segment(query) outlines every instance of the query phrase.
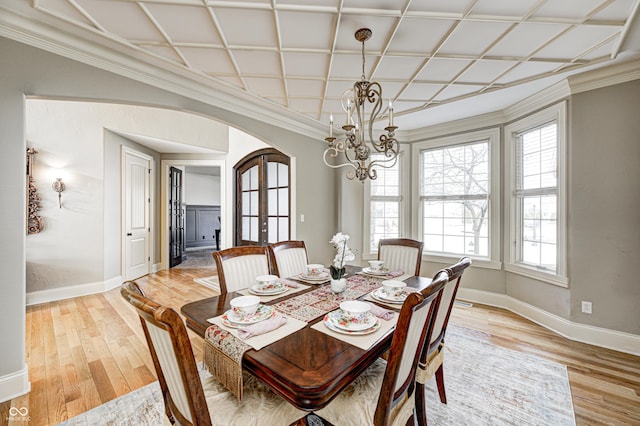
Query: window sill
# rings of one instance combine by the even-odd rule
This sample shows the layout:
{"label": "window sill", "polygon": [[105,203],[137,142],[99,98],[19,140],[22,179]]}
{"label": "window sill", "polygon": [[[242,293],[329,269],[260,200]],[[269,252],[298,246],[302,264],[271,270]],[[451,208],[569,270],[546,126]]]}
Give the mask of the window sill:
{"label": "window sill", "polygon": [[472,265],[470,266],[488,269],[501,270],[502,268],[502,264],[500,261],[496,261],[484,258],[475,258],[472,256],[467,256],[463,255],[457,256],[449,256],[429,254],[423,254],[422,261],[441,263],[451,265],[457,263],[460,259],[464,257],[469,257],[472,261]]}
{"label": "window sill", "polygon": [[505,271],[520,275],[540,281],[555,285],[564,288],[568,288],[569,281],[568,277],[564,277],[560,276],[550,273],[542,272],[536,269],[520,265],[512,264],[505,263]]}

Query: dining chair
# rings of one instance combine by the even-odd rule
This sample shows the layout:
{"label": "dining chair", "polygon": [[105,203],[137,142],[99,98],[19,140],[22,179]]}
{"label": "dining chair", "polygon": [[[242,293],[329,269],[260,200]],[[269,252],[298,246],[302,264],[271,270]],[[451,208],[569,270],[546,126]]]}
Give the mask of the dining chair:
{"label": "dining chair", "polygon": [[[387,362],[380,357],[324,408],[313,413],[321,419],[314,419],[316,424],[328,422],[335,425],[346,426],[372,425],[379,426],[412,424],[414,417],[415,398],[413,394],[415,390],[415,375],[420,355],[431,331],[436,306],[444,286],[448,280],[448,274],[444,270],[437,273],[431,284],[421,292],[412,292],[406,299],[402,306],[394,332]],[[299,425],[312,425],[308,417],[300,420]]]}
{"label": "dining chair", "polygon": [[262,424],[291,424],[308,413],[297,409],[269,390],[252,376],[247,376],[244,382],[242,402],[238,402],[235,396],[227,390],[212,376],[198,370],[190,341],[184,324],[177,312],[170,308],[159,304],[148,298],[134,281],[127,281],[121,287],[121,296],[135,308],[139,316],[159,382],[164,402],[166,418],[165,422],[182,425],[240,425],[255,424],[258,418]]}
{"label": "dining chair", "polygon": [[392,271],[401,271],[408,274],[419,276],[421,264],[423,247],[423,242],[405,238],[396,238],[392,239],[380,239],[378,246],[378,260],[384,261],[384,266]]}
{"label": "dining chair", "polygon": [[309,262],[306,247],[304,241],[289,240],[275,243],[268,246],[268,251],[273,273],[279,277],[286,278],[306,272],[306,266]]}
{"label": "dining chair", "polygon": [[444,340],[450,316],[463,273],[471,264],[471,258],[463,257],[455,264],[445,269],[449,276],[448,281],[444,287],[441,299],[435,317],[433,330],[428,344],[424,347],[416,375],[416,410],[418,425],[423,426],[427,425],[425,399],[426,394],[425,385],[435,374],[440,401],[446,405],[446,396],[443,371],[444,355]]}
{"label": "dining chair", "polygon": [[216,265],[221,294],[246,288],[254,284],[257,276],[270,274],[269,260],[266,246],[240,246],[230,248],[212,253]]}

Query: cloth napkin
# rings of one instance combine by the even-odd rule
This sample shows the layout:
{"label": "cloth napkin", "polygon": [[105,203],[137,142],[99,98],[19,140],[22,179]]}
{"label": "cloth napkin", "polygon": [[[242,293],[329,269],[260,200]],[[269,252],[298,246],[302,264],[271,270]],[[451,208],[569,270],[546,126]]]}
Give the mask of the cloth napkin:
{"label": "cloth napkin", "polygon": [[243,340],[272,331],[278,328],[287,323],[287,317],[283,315],[278,313],[273,317],[263,321],[238,329],[238,337]]}
{"label": "cloth napkin", "polygon": [[291,288],[297,288],[301,285],[293,281],[288,279],[282,278],[278,278],[277,281]]}
{"label": "cloth napkin", "polygon": [[404,272],[400,270],[396,270],[398,271],[390,271],[387,275],[387,277],[391,278],[395,278],[400,276],[404,274]]}
{"label": "cloth napkin", "polygon": [[391,320],[394,316],[394,312],[381,307],[373,303],[369,302],[364,302],[367,303],[370,307],[370,312],[377,317],[378,317],[385,320]]}

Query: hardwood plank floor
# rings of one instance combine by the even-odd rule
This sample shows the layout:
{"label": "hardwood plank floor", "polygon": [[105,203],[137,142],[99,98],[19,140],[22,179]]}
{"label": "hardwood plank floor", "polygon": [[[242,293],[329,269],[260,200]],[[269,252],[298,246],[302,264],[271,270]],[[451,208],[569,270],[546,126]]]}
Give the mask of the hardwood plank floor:
{"label": "hardwood plank floor", "polygon": [[[32,388],[30,393],[0,405],[0,424],[25,425],[24,418],[9,416],[10,407],[27,407],[31,425],[53,425],[156,380],[153,366],[137,315],[119,294],[119,288],[109,292],[28,307],[26,315],[26,354]],[[515,350],[540,356],[567,366],[577,425],[640,425],[640,357],[630,355],[568,340],[534,323],[505,310],[475,304],[471,307],[455,306],[451,323],[487,332],[489,342]],[[185,303],[215,295],[213,290],[196,283],[192,279],[213,275],[212,269],[176,269],[155,274],[136,280],[149,297],[177,310]],[[196,359],[202,360],[202,339],[190,331]]]}

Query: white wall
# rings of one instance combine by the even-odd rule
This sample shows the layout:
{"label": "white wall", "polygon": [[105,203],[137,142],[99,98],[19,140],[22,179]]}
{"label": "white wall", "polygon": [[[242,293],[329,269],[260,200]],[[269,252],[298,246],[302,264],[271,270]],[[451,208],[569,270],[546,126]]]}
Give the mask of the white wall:
{"label": "white wall", "polygon": [[220,193],[220,177],[196,173],[187,172],[184,177],[185,195],[185,204],[190,205],[219,206],[221,202]]}
{"label": "white wall", "polygon": [[[180,141],[226,149],[228,143],[226,126],[199,116],[176,111],[130,105],[38,99],[27,99],[26,104],[26,128],[28,144],[40,151],[35,163],[34,173],[42,200],[41,216],[45,219],[45,231],[30,238],[26,245],[27,274],[26,279],[27,293],[79,285],[101,283],[120,276],[120,210],[119,205],[120,183],[120,145],[136,145],[104,129],[157,137],[165,125],[155,125],[156,120],[172,123],[171,138],[181,129]],[[66,189],[62,194],[63,207],[58,209],[57,194],[50,188],[59,167],[64,169]],[[106,198],[109,205],[105,206],[105,188],[111,188]],[[105,253],[105,247],[109,247],[109,254]],[[152,259],[159,258],[155,252]]]}

